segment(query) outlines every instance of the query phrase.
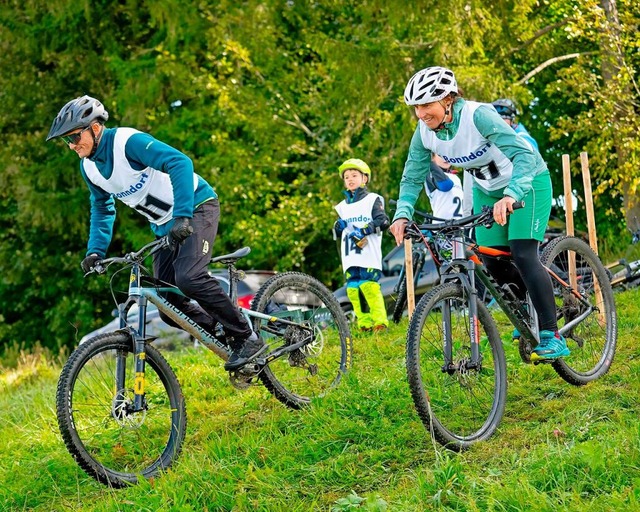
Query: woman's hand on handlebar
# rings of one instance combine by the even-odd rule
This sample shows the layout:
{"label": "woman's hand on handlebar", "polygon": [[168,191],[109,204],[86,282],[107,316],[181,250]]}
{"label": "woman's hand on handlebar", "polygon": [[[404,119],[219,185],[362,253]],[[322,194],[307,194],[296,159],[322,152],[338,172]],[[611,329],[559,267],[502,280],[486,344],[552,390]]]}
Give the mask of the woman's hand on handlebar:
{"label": "woman's hand on handlebar", "polygon": [[513,205],[516,201],[515,199],[509,196],[504,196],[501,200],[495,203],[493,209],[493,215],[495,222],[502,226],[504,226],[507,222],[507,218],[508,214],[513,213]]}
{"label": "woman's hand on handlebar", "polygon": [[399,218],[392,223],[389,229],[390,233],[394,236],[397,246],[401,245],[403,242],[405,233],[405,229],[408,223],[408,220],[404,218]]}

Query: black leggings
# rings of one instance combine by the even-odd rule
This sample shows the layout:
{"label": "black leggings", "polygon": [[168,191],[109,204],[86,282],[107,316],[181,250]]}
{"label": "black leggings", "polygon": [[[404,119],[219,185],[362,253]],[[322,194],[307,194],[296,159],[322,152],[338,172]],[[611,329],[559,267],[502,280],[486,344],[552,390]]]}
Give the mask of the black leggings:
{"label": "black leggings", "polygon": [[[510,240],[509,245],[515,267],[498,258],[483,256],[482,260],[489,272],[500,285],[509,283],[514,285],[513,290],[518,299],[524,300],[527,290],[538,316],[539,330],[557,330],[556,310],[551,279],[541,263],[538,254],[538,241],[531,239]],[[507,249],[503,247],[495,247],[503,250]]]}

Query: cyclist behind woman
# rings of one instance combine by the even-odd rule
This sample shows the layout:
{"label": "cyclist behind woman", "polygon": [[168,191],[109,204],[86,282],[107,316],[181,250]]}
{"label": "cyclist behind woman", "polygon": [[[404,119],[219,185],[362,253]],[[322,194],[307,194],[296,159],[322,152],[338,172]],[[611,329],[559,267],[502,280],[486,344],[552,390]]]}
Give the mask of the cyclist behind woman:
{"label": "cyclist behind woman", "polygon": [[512,100],[505,98],[495,100],[492,104],[498,113],[507,124],[512,127],[516,134],[521,136],[537,151],[539,151],[539,147],[537,142],[530,134],[523,124],[515,121],[518,114],[515,104]]}
{"label": "cyclist behind woman", "polygon": [[[513,128],[516,133],[522,137],[537,151],[539,151],[539,147],[537,142],[530,134],[523,124],[515,121],[518,114],[515,104],[511,99],[502,98],[494,101],[492,104],[498,113],[507,124]],[[463,212],[464,216],[472,214],[472,187],[473,177],[466,171],[463,178],[464,180],[464,207]]]}
{"label": "cyclist behind woman", "polygon": [[[238,369],[266,347],[208,270],[219,221],[220,211],[218,198],[212,187],[200,176],[194,173],[192,160],[183,153],[147,134],[131,128],[108,128],[104,126],[109,116],[101,102],[86,95],[67,102],[53,122],[46,141],[59,137],[80,157],[80,171],[89,188],[91,207],[89,238],[86,255],[80,264],[84,272],[89,272],[99,260],[104,259],[111,241],[116,213],[115,197],[145,216],[157,238],[168,234],[173,245],[153,255],[154,277],[178,287],[186,296],[195,300],[197,304],[175,293],[166,293],[165,298],[206,330],[212,333],[217,322],[223,325],[231,350],[231,356],[224,366],[227,371]],[[171,320],[161,315],[166,322],[177,327]]]}
{"label": "cyclist behind woman", "polygon": [[[556,309],[551,281],[538,257],[538,244],[543,240],[551,208],[552,189],[549,171],[540,154],[513,131],[500,117],[491,105],[464,100],[458,93],[457,83],[453,71],[442,67],[429,67],[418,72],[409,80],[404,93],[405,104],[414,107],[418,123],[411,142],[401,182],[396,212],[390,230],[399,245],[403,240],[406,225],[411,218],[418,195],[430,170],[431,153],[438,153],[449,163],[461,167],[473,175],[473,210],[479,213],[484,205],[493,205],[493,215],[496,222],[490,229],[479,227],[475,231],[478,244],[511,251],[517,270],[492,258],[483,258],[488,270],[500,284],[511,283],[518,297],[523,301],[527,290],[538,315],[540,341],[532,355],[532,359],[552,359],[569,356],[570,352],[562,335],[557,330]],[[516,201],[524,201],[524,207],[514,211],[512,207]]]}

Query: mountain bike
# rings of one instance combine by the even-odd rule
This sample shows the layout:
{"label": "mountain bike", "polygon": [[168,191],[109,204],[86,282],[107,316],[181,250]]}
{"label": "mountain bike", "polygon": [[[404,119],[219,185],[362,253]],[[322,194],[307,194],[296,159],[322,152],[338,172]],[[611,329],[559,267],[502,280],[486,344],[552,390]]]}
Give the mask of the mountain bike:
{"label": "mountain bike", "polygon": [[[623,258],[606,265],[606,267],[611,273],[611,285],[614,289],[627,290],[640,286],[640,260],[636,260],[629,262]],[[640,228],[635,231],[631,231],[632,235],[632,244],[637,244],[640,240]],[[637,217],[635,220],[636,224],[638,223]],[[612,271],[616,269],[615,273]]]}
{"label": "mountain bike", "polygon": [[535,361],[531,354],[539,339],[536,314],[529,298],[524,301],[518,299],[509,283],[501,286],[487,273],[479,257],[484,256],[499,258],[506,265],[513,265],[510,253],[477,245],[464,234],[471,227],[493,225],[492,207],[485,207],[481,213],[441,224],[411,224],[406,228],[409,236],[424,240],[423,230],[441,233],[451,240],[453,249],[452,260],[441,268],[441,282],[420,300],[409,325],[406,350],[406,366],[411,394],[420,419],[434,439],[448,448],[458,451],[490,437],[499,426],[505,409],[507,382],[505,355],[496,322],[483,302],[478,299],[477,284],[482,283],[510,321],[521,333],[518,349],[524,363],[550,364],[561,378],[573,385],[581,386],[604,375],[612,365],[617,339],[617,321],[614,297],[605,267],[587,243],[575,237],[559,237],[549,243],[540,257],[552,281],[557,310],[558,328],[567,341],[572,354],[566,359]]}
{"label": "mountain bike", "polygon": [[[185,400],[175,373],[164,357],[152,344],[154,338],[145,334],[147,303],[152,302],[165,315],[225,361],[230,351],[223,328],[219,323],[211,333],[194,322],[162,296],[168,293],[182,294],[176,287],[152,278],[143,265],[144,259],[169,245],[166,236],[124,256],[105,259],[95,265],[94,272],[101,274],[114,264],[120,267],[111,277],[111,289],[115,302],[114,278],[122,270],[130,269],[128,298],[118,306],[121,329],[97,336],[79,345],[66,362],[59,379],[56,400],[58,424],[67,449],[85,472],[108,486],[121,487],[138,482],[139,477],[150,478],[169,467],[180,453],[186,430]],[[269,348],[236,371],[230,372],[231,383],[237,388],[244,389],[259,381],[282,403],[295,410],[304,407],[336,386],[351,364],[352,350],[348,323],[332,293],[313,277],[298,272],[286,272],[272,276],[256,293],[250,309],[239,308]],[[212,263],[226,264],[230,278],[230,298],[235,304],[237,284],[243,272],[236,269],[235,263],[251,251],[246,247],[233,253],[213,258]],[[127,314],[135,303],[138,307],[137,319],[127,324]]]}
{"label": "mountain bike", "polygon": [[614,289],[627,290],[640,286],[640,260],[636,260],[628,262],[623,258],[611,264],[607,265],[607,269],[611,270],[619,267],[623,267],[612,274],[611,279],[611,285]]}

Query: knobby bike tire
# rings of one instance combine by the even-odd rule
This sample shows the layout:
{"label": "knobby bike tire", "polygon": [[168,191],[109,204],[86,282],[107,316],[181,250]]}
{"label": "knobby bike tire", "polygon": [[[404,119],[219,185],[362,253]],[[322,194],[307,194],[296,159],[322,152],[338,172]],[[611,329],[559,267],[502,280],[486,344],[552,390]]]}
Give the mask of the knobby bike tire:
{"label": "knobby bike tire", "polygon": [[[277,399],[290,408],[298,409],[310,404],[313,399],[324,395],[341,381],[342,375],[351,367],[352,343],[348,321],[339,303],[328,288],[311,276],[296,272],[287,272],[272,276],[257,292],[252,303],[253,310],[289,320],[312,329],[313,335],[311,343],[271,362],[260,371],[259,377],[265,386]],[[275,322],[254,319],[254,331],[259,332],[269,346],[269,351],[293,344],[303,339],[307,331],[297,327],[284,327]],[[275,328],[282,332],[277,335],[266,332],[262,327]]]}
{"label": "knobby bike tire", "polygon": [[[567,358],[559,359],[552,363],[553,368],[564,380],[573,385],[580,386],[599,378],[608,371],[613,361],[617,342],[617,315],[613,292],[610,282],[610,275],[598,257],[588,244],[578,238],[570,237],[563,237],[555,240],[546,247],[541,257],[542,263],[548,267],[559,268],[565,273],[559,277],[569,283],[568,268],[569,254],[575,254],[578,292],[595,308],[592,313],[564,334],[571,353]],[[558,313],[558,324],[559,328],[586,311],[586,307],[580,303],[554,279],[552,280]],[[594,276],[599,284],[601,299],[594,292]]]}
{"label": "knobby bike tire", "polygon": [[406,276],[399,284],[399,285],[393,312],[392,313],[392,319],[394,323],[399,323],[403,316],[406,307],[407,301],[407,295]]}
{"label": "knobby bike tire", "polygon": [[[127,409],[131,402],[135,377],[133,343],[129,333],[117,331],[97,336],[83,343],[73,352],[63,368],[58,383],[56,401],[58,425],[65,445],[75,460],[86,473],[105,485],[118,488],[137,483],[140,477],[149,478],[168,468],[180,453],[186,430],[186,418],[185,401],[175,374],[163,356],[152,346],[147,345],[144,385],[145,411],[131,414]],[[124,390],[115,390],[115,360],[121,357],[126,360],[126,382]]]}
{"label": "knobby bike tire", "polygon": [[[402,279],[399,284],[396,300],[392,314],[392,319],[395,323],[399,323],[402,318],[407,307],[407,292],[406,273],[401,273]],[[422,265],[423,261],[419,261],[414,254],[414,261],[413,265],[414,269],[414,281],[418,281],[415,278],[421,270]]]}
{"label": "knobby bike tire", "polygon": [[[468,299],[459,283],[450,282],[437,286],[421,299],[411,319],[407,337],[406,356],[406,366],[411,394],[420,419],[433,438],[446,447],[455,451],[459,451],[488,438],[495,432],[503,416],[506,402],[507,382],[506,364],[504,352],[497,327],[487,308],[481,301],[477,300],[480,335],[480,349],[482,364],[480,368],[444,371],[443,323],[448,321],[452,331],[452,362],[457,365],[470,359],[471,339],[469,330]],[[445,302],[451,305],[451,313],[447,319],[443,319]]]}

